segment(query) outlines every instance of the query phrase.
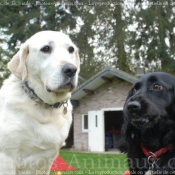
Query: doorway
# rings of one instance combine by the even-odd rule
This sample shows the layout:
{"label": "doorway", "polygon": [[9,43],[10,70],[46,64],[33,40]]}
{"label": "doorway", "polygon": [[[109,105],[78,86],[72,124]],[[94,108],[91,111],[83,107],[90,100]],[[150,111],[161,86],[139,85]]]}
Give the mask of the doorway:
{"label": "doorway", "polygon": [[100,152],[109,151],[116,151],[118,142],[121,136],[120,135],[122,124],[123,123],[122,108],[116,109],[117,108],[111,109],[106,108],[98,111],[88,111],[88,127],[89,125],[88,134],[88,150],[91,151],[96,151]]}
{"label": "doorway", "polygon": [[121,133],[121,129],[123,121],[123,117],[122,110],[118,111],[104,111],[104,123],[105,139],[105,151],[116,150],[121,136],[120,133]]}

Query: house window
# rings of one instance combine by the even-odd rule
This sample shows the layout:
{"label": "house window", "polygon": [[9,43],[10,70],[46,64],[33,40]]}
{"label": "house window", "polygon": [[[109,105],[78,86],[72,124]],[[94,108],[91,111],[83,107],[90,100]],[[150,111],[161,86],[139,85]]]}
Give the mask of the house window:
{"label": "house window", "polygon": [[83,114],[82,117],[82,132],[88,132],[88,115],[87,114]]}

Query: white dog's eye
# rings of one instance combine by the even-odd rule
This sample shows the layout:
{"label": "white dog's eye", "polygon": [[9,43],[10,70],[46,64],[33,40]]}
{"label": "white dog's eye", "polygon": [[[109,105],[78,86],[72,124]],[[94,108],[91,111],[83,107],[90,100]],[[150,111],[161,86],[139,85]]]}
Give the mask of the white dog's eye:
{"label": "white dog's eye", "polygon": [[73,53],[74,51],[74,47],[70,46],[68,49],[69,53]]}
{"label": "white dog's eye", "polygon": [[49,53],[51,52],[51,47],[47,45],[48,46],[44,46],[41,50],[42,52]]}

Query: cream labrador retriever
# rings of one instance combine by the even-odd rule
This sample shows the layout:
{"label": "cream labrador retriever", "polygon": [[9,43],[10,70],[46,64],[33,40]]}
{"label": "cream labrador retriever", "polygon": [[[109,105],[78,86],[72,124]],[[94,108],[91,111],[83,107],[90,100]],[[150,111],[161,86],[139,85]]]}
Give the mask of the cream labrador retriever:
{"label": "cream labrador retriever", "polygon": [[71,93],[77,85],[78,75],[80,68],[80,62],[77,48],[68,36],[60,32],[52,31],[42,31],[34,35],[23,44],[17,53],[8,64],[8,67],[12,73],[12,74],[4,83],[0,92],[0,174],[3,175],[21,175],[28,174],[33,175],[37,174],[44,175],[48,175],[51,166],[54,159],[57,155],[60,149],[68,135],[70,126],[72,121],[72,107],[70,101]]}

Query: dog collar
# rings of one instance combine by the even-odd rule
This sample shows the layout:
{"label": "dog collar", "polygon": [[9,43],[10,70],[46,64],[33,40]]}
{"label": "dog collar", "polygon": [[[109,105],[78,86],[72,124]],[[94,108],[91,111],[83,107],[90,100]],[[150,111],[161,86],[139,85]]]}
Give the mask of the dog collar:
{"label": "dog collar", "polygon": [[40,98],[38,97],[34,90],[35,89],[33,89],[28,85],[28,81],[25,81],[22,85],[22,87],[25,91],[30,97],[31,99],[40,104],[44,106],[45,107],[59,108],[60,107],[63,105],[64,109],[63,111],[65,115],[67,112],[67,101],[62,102],[58,102],[54,104],[50,104],[46,103]]}
{"label": "dog collar", "polygon": [[153,174],[152,171],[153,170],[154,170],[156,163],[158,160],[157,158],[159,157],[170,150],[172,148],[172,144],[170,144],[167,146],[162,148],[155,152],[154,153],[149,150],[146,148],[141,144],[141,147],[144,154],[147,158],[147,161],[149,165],[149,169],[147,173],[145,174]]}
{"label": "dog collar", "polygon": [[170,144],[167,146],[162,148],[155,152],[154,153],[149,150],[146,148],[141,144],[141,146],[142,150],[146,157],[149,157],[155,160],[158,158],[156,157],[159,157],[170,150],[172,148],[172,144]]}

